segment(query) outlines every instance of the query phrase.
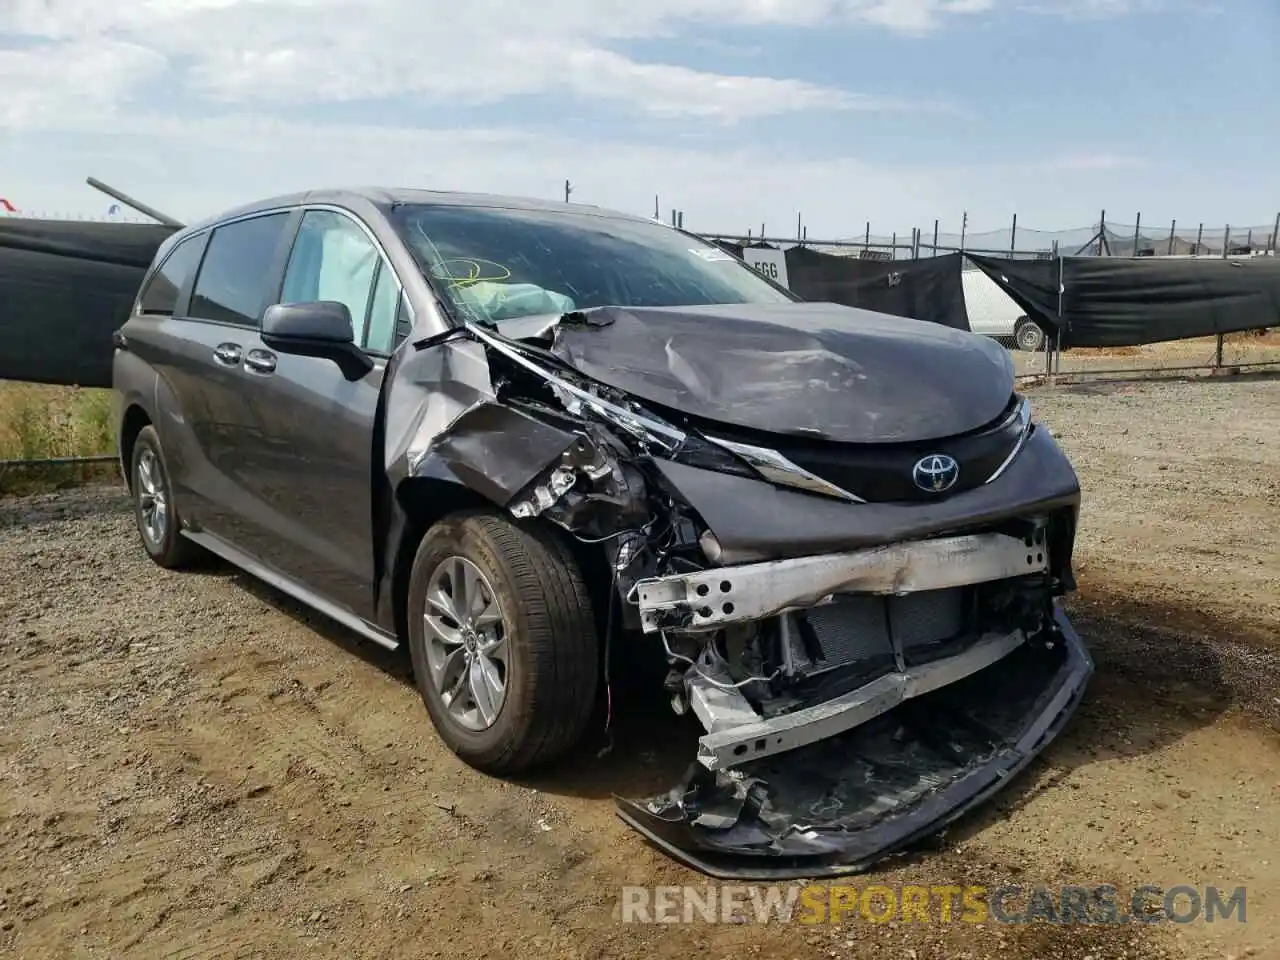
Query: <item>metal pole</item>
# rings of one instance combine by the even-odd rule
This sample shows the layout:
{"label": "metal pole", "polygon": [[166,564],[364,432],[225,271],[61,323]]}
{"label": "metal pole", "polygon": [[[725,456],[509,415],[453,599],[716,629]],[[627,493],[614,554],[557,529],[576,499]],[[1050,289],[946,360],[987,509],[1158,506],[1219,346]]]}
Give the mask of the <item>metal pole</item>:
{"label": "metal pole", "polygon": [[183,228],[185,224],[150,207],[93,177],[88,177],[86,183],[90,186],[147,216],[152,218],[165,225],[179,229]]}
{"label": "metal pole", "polygon": [[869,249],[870,227],[870,222],[867,220],[866,225],[864,243],[864,253]]}
{"label": "metal pole", "polygon": [[1014,258],[1016,250],[1017,215],[1015,211],[1012,218],[1010,253],[1010,259]]}
{"label": "metal pole", "polygon": [[1060,370],[1060,362],[1061,340],[1063,321],[1062,317],[1063,311],[1064,287],[1064,268],[1063,259],[1059,254],[1057,258],[1058,264],[1057,326],[1054,355],[1052,366]]}
{"label": "metal pole", "polygon": [[1192,255],[1200,255],[1201,250],[1203,231],[1203,223],[1201,222],[1198,229],[1196,245]]}
{"label": "metal pole", "polygon": [[1102,256],[1106,229],[1105,224],[1105,216],[1106,212],[1104,208],[1100,215],[1097,256]]}
{"label": "metal pole", "polygon": [[659,195],[655,193],[654,219],[659,221],[660,217]]}
{"label": "metal pole", "polygon": [[1223,257],[1225,260],[1228,256],[1228,252],[1230,245],[1230,237],[1231,229],[1230,224],[1227,224],[1224,231],[1224,240]]}
{"label": "metal pole", "polygon": [[[933,234],[933,242],[932,253],[935,258],[937,256],[937,252],[939,233],[939,220],[935,219]],[[1280,225],[1280,217],[1278,217],[1278,225]]]}
{"label": "metal pole", "polygon": [[967,231],[967,211],[964,210],[962,220],[962,231],[960,241],[960,252],[964,251],[966,233]]}
{"label": "metal pole", "polygon": [[564,194],[566,203],[570,202],[570,196],[572,192],[572,187],[569,179],[566,179],[564,183]]}
{"label": "metal pole", "polygon": [[913,240],[913,259],[919,259],[921,230],[918,228],[913,228],[914,237]]}
{"label": "metal pole", "polygon": [[1140,233],[1141,214],[1140,211],[1136,214],[1135,223],[1135,228],[1133,240],[1133,251],[1131,255],[1133,257],[1138,257],[1138,248]]}
{"label": "metal pole", "polygon": [[1171,227],[1169,237],[1167,255],[1172,255],[1173,251],[1175,237],[1176,223],[1176,218],[1171,223]]}
{"label": "metal pole", "polygon": [[1270,250],[1273,252],[1280,248],[1280,214],[1277,214],[1271,240]]}
{"label": "metal pole", "polygon": [[798,241],[802,236],[802,215],[799,211],[797,214],[797,232],[796,236]]}

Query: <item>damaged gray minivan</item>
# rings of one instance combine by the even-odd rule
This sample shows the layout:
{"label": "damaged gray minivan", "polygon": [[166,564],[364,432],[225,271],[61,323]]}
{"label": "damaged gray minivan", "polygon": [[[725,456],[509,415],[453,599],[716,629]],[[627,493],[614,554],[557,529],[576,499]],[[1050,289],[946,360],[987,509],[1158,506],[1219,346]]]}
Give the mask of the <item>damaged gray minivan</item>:
{"label": "damaged gray minivan", "polygon": [[114,344],[120,451],[145,549],[162,567],[183,567],[206,549],[378,643],[410,650],[416,681],[439,736],[470,765],[507,776],[565,754],[584,734],[622,652],[655,659],[670,707],[701,726],[688,775],[665,796],[618,801],[622,818],[675,857],[718,877],[809,877],[856,870],[939,829],[1006,783],[1070,718],[1093,667],[1058,602],[1069,589],[1080,489],[1070,464],[1018,393],[1006,350],[981,335],[831,304],[802,302],[715,245],[654,221],[578,205],[407,190],[319,191],[263,201],[174,233],[163,245]]}

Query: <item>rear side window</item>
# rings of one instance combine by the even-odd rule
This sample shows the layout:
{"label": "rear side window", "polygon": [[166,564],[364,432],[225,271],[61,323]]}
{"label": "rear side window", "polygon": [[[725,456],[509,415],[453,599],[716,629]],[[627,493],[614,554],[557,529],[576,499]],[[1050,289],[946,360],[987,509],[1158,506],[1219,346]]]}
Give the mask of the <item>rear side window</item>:
{"label": "rear side window", "polygon": [[180,292],[197,267],[205,237],[201,235],[184,240],[173,249],[150,279],[140,298],[140,313],[166,316],[174,314]]}
{"label": "rear side window", "polygon": [[257,327],[268,300],[271,268],[289,217],[287,211],[235,222],[215,229],[211,236],[196,283],[190,309],[191,317]]}

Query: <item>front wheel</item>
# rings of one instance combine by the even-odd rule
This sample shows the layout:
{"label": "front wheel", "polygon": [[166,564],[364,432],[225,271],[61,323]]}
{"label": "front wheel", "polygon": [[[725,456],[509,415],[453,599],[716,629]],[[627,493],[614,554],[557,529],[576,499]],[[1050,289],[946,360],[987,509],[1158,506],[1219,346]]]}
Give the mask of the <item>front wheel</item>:
{"label": "front wheel", "polygon": [[1024,351],[1033,352],[1043,349],[1045,342],[1045,335],[1043,330],[1028,318],[1024,317],[1019,319],[1015,328],[1015,341],[1019,349]]}
{"label": "front wheel", "polygon": [[488,773],[506,775],[552,760],[579,741],[595,703],[599,654],[590,598],[579,568],[566,547],[547,530],[515,525],[496,513],[485,511],[454,514],[431,527],[419,546],[411,573],[407,600],[409,641],[416,683],[440,737],[465,762]]}
{"label": "front wheel", "polygon": [[141,430],[134,443],[130,466],[131,490],[136,521],[143,545],[151,559],[159,566],[170,569],[179,569],[190,566],[199,559],[200,551],[196,544],[182,536],[168,469],[158,434],[153,426],[149,425]]}

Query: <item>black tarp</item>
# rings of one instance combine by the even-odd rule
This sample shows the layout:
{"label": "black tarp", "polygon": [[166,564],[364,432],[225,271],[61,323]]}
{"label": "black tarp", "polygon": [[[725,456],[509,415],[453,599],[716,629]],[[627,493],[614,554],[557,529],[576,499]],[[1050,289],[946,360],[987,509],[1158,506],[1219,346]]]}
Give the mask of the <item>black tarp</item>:
{"label": "black tarp", "polygon": [[970,330],[961,280],[961,255],[954,254],[933,258],[891,261],[870,261],[821,253],[801,245],[785,251],[790,290],[806,300],[833,302],[897,316],[929,321],[965,331]]}
{"label": "black tarp", "polygon": [[160,244],[175,231],[171,227],[147,224],[49,221],[6,217],[0,225],[0,379],[98,387],[110,387],[113,350],[110,336],[126,319],[147,268]]}
{"label": "black tarp", "polygon": [[[1218,259],[1069,257],[1062,260],[1062,346],[1085,347],[1129,346],[1247,330],[1280,325],[1280,259],[1269,257]],[[1052,334],[1058,326],[1058,265],[1056,261],[1019,261],[970,256],[974,263],[1001,285],[1014,300]]]}
{"label": "black tarp", "polygon": [[1002,288],[1017,305],[1052,339],[1059,333],[1058,313],[1059,265],[1057,260],[1028,260],[997,258],[966,253],[967,258]]}

